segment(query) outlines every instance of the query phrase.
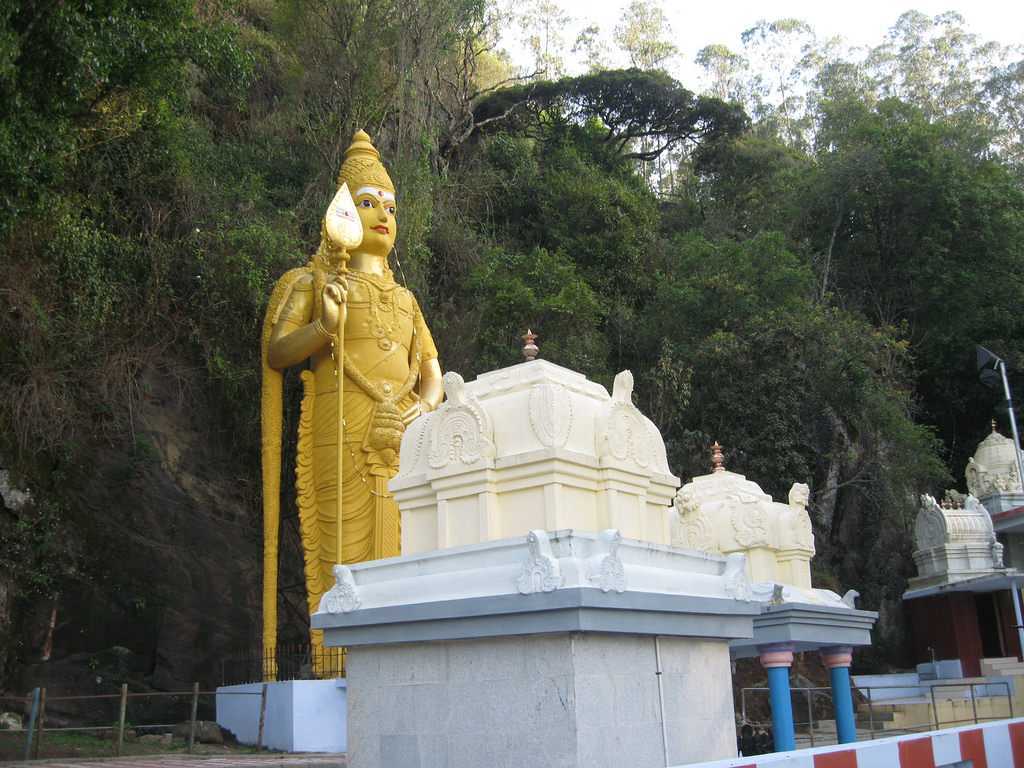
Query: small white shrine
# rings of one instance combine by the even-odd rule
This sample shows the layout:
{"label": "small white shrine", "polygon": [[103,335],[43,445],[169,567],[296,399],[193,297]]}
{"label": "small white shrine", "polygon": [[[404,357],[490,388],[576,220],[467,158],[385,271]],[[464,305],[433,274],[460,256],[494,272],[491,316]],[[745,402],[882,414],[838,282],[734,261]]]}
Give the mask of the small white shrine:
{"label": "small white shrine", "polygon": [[965,472],[965,476],[968,492],[973,496],[979,499],[989,512],[994,515],[1024,505],[1024,494],[1013,439],[999,434],[993,420],[991,433],[979,444],[973,456],[969,459]]}
{"label": "small white shrine", "polygon": [[1006,549],[1004,553],[1007,564],[1024,570],[1024,493],[1013,439],[999,434],[993,420],[991,433],[978,445],[974,455],[969,459],[965,472],[965,478],[969,493],[977,498],[991,517],[993,529]]}
{"label": "small white shrine", "polygon": [[809,487],[799,482],[791,486],[787,503],[776,502],[754,482],[725,468],[722,450],[716,441],[712,449],[712,471],[685,484],[675,498],[671,533],[673,546],[729,556],[741,554],[745,557],[750,599],[762,604],[762,612],[754,621],[753,639],[732,641],[732,657],[757,656],[767,644],[781,644],[793,652],[837,646],[850,647],[868,645],[876,613],[855,609],[856,591],[850,590],[843,596],[831,591],[812,587],[809,563],[815,552],[812,524],[807,509]]}
{"label": "small white shrine", "polygon": [[903,597],[911,624],[914,653],[921,664],[937,658],[947,662],[957,662],[962,674],[975,677],[983,672],[985,658],[1004,660],[1018,656],[1021,643],[1021,607],[1018,585],[1024,573],[1004,563],[1004,547],[999,541],[989,512],[973,494],[964,495],[948,490],[942,502],[929,495],[922,495],[915,523],[915,548],[912,555],[918,575],[911,578]]}
{"label": "small white shrine", "polygon": [[1003,546],[997,541],[990,516],[978,499],[971,495],[958,499],[951,493],[941,504],[930,495],[922,495],[918,514],[915,523],[915,549],[912,556],[919,575],[910,579],[908,594],[913,597],[915,592],[926,588],[995,576],[1005,576],[1009,571],[1003,564]]}
{"label": "small white shrine", "polygon": [[739,474],[725,470],[721,449],[715,442],[712,473],[696,477],[681,489],[675,499],[676,516],[672,531],[672,545],[723,554],[746,553],[748,574],[752,582],[775,582],[807,590],[811,590],[810,561],[815,552],[811,520],[806,510],[810,487],[799,482],[790,488],[788,505],[776,502],[755,483]]}

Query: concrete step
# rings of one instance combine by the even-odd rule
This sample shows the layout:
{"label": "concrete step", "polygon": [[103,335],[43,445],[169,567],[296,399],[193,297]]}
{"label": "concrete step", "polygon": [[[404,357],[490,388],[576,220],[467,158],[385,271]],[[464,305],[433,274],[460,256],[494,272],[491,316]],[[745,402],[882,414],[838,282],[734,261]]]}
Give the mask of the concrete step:
{"label": "concrete step", "polygon": [[1013,657],[1006,658],[986,659],[981,660],[980,666],[983,674],[987,676],[1016,675],[1024,674],[1024,664]]}

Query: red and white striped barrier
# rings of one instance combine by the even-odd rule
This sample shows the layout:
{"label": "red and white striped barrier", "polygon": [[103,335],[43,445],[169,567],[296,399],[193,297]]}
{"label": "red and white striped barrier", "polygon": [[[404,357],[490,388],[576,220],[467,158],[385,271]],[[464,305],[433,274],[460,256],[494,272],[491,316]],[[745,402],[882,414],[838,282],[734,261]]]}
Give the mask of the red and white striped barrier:
{"label": "red and white striped barrier", "polygon": [[975,768],[1024,768],[1024,717],[977,725],[946,729],[917,734],[775,754],[691,764],[684,768],[941,768],[970,760]]}

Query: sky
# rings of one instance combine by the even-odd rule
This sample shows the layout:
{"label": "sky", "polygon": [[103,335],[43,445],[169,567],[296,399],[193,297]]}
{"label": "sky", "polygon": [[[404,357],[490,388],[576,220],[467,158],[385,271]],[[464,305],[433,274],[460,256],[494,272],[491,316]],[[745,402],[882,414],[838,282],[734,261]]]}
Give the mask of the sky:
{"label": "sky", "polygon": [[[722,43],[735,50],[741,49],[740,34],[758,21],[793,17],[809,22],[820,39],[841,34],[851,45],[878,45],[903,11],[914,9],[932,16],[951,10],[960,13],[966,21],[967,28],[985,40],[995,40],[1006,45],[1024,45],[1024,2],[1020,0],[977,0],[969,4],[958,0],[906,0],[906,4],[871,0],[856,0],[852,2],[824,2],[820,0],[718,0],[711,2],[685,2],[681,0],[663,0],[662,4],[671,24],[674,41],[681,51],[680,59],[670,70],[685,83],[697,77],[698,68],[692,63],[698,50],[711,43]],[[590,23],[597,23],[607,40],[629,0],[560,0],[560,4],[575,21],[565,36],[570,47],[579,29]],[[527,64],[526,51],[517,39],[518,30],[507,33],[502,43],[517,63]]]}

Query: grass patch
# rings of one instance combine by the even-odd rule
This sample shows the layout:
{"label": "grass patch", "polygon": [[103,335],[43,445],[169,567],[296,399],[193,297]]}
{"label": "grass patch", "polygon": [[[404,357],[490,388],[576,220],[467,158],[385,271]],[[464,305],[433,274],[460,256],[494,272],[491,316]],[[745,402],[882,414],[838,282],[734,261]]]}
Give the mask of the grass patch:
{"label": "grass patch", "polygon": [[[94,758],[114,756],[115,742],[101,732],[44,732],[39,751],[39,758]],[[183,739],[175,737],[170,744],[134,739],[124,741],[121,756],[169,754],[187,752],[187,742]],[[0,761],[23,759],[26,735],[24,731],[6,731],[0,731]],[[253,746],[234,744],[217,745],[195,743],[192,754],[205,755],[238,754],[252,754],[257,751]]]}

